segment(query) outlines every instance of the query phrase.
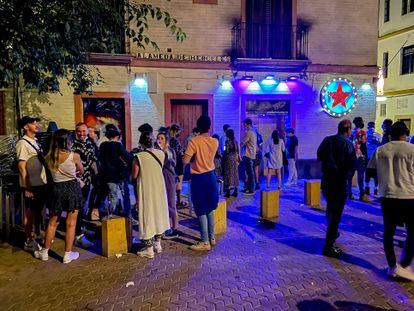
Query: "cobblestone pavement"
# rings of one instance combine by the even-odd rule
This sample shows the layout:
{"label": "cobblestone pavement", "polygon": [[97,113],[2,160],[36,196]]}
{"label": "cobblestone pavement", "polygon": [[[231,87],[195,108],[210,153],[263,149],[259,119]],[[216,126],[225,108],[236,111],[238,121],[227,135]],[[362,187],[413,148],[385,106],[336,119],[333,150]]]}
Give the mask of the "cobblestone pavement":
{"label": "cobblestone pavement", "polygon": [[[182,217],[180,223],[185,235],[177,240],[164,242],[164,252],[152,260],[143,259],[132,253],[117,259],[107,259],[98,255],[99,247],[91,251],[81,250],[81,259],[66,266],[60,263],[64,243],[58,239],[53,247],[56,253],[48,262],[41,262],[18,248],[1,243],[0,252],[0,310],[390,310],[414,310],[414,285],[409,282],[388,280],[386,276],[386,264],[381,241],[382,230],[381,213],[378,203],[366,204],[354,201],[348,202],[343,219],[339,244],[347,254],[340,260],[323,257],[320,253],[325,230],[324,213],[303,205],[303,187],[291,187],[282,192],[280,204],[280,217],[274,222],[261,220],[259,216],[259,192],[253,197],[246,197],[228,201],[228,232],[218,238],[217,246],[209,253],[195,253],[187,249],[197,235],[195,220],[188,217],[188,210],[179,211]],[[135,282],[133,286],[125,287],[129,281]],[[397,254],[402,250],[397,247]]]}

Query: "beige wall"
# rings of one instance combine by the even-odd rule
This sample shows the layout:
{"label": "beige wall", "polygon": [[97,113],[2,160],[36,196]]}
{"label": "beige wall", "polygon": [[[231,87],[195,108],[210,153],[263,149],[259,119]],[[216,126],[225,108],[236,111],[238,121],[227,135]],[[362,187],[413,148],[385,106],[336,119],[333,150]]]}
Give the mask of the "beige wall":
{"label": "beige wall", "polygon": [[384,23],[384,0],[380,0],[379,11],[379,37],[389,33],[405,28],[409,27],[414,25],[414,12],[409,13],[401,16],[402,8],[402,0],[390,0],[390,17],[388,22]]}
{"label": "beige wall", "polygon": [[326,0],[298,0],[298,19],[302,19],[311,24],[311,28],[309,34],[309,59],[314,63],[341,65],[376,65],[376,59],[378,24],[377,9],[378,11],[378,0],[372,0],[359,1],[349,0],[338,1]]}

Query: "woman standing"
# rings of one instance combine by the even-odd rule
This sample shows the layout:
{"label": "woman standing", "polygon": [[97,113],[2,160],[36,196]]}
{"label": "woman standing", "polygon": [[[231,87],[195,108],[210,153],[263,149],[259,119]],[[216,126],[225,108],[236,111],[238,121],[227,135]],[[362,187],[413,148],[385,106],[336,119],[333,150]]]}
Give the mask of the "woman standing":
{"label": "woman standing", "polygon": [[225,197],[230,197],[230,188],[234,186],[234,190],[231,195],[237,198],[238,194],[239,179],[238,172],[238,166],[241,160],[239,152],[238,142],[235,139],[234,131],[231,129],[226,130],[226,136],[227,138],[225,143],[224,152],[224,179]]}
{"label": "woman standing", "polygon": [[178,237],[179,235],[177,228],[178,228],[178,217],[176,203],[176,176],[175,172],[176,158],[175,152],[169,146],[169,140],[168,135],[164,132],[160,132],[157,136],[157,144],[160,149],[165,152],[165,159],[163,169],[163,174],[165,183],[168,202],[168,207],[171,230],[168,230],[164,235],[164,239],[170,239]]}
{"label": "woman standing", "polygon": [[190,162],[191,182],[191,194],[194,210],[199,220],[200,226],[201,242],[191,246],[190,249],[197,251],[209,251],[216,243],[214,232],[214,211],[218,205],[218,194],[216,177],[214,171],[214,158],[218,148],[218,140],[211,137],[208,134],[211,124],[210,118],[206,116],[201,116],[197,121],[197,127],[200,131],[200,135],[190,140],[182,161],[186,164]]}
{"label": "woman standing", "polygon": [[267,159],[266,166],[268,170],[267,175],[267,189],[271,188],[270,187],[271,173],[273,172],[277,175],[278,181],[278,189],[280,189],[282,184],[281,171],[283,167],[283,153],[285,150],[285,145],[283,140],[279,138],[279,134],[277,130],[273,130],[271,137],[268,140],[265,147],[265,156]]}
{"label": "woman standing", "polygon": [[62,211],[67,213],[66,222],[65,253],[63,259],[63,263],[68,263],[79,258],[79,252],[72,252],[72,248],[75,236],[75,230],[78,212],[82,208],[84,203],[81,188],[77,179],[77,175],[83,174],[83,167],[79,155],[70,150],[72,143],[69,131],[64,129],[60,129],[55,132],[53,136],[50,150],[46,157],[46,162],[51,172],[54,182],[50,210],[50,216],[46,234],[44,248],[35,252],[35,257],[44,261],[48,260],[48,252],[55,235],[56,231]]}
{"label": "woman standing", "polygon": [[153,148],[153,141],[151,133],[145,132],[141,134],[139,143],[145,149],[136,155],[133,163],[132,172],[132,178],[138,178],[137,187],[139,212],[138,210],[139,222],[139,238],[144,241],[145,247],[142,251],[138,252],[139,257],[154,258],[154,251],[158,253],[162,252],[161,239],[162,234],[170,228],[169,221],[167,197],[165,184],[162,170],[165,159],[165,155],[163,151],[159,150]]}

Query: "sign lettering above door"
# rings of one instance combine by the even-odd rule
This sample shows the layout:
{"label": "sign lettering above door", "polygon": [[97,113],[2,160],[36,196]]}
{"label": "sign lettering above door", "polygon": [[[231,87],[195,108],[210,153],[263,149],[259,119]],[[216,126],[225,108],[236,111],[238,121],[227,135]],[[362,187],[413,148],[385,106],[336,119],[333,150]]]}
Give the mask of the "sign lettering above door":
{"label": "sign lettering above door", "polygon": [[218,56],[198,55],[194,55],[174,54],[152,53],[137,53],[137,58],[153,60],[168,60],[189,61],[212,62],[230,62],[231,60],[230,56]]}

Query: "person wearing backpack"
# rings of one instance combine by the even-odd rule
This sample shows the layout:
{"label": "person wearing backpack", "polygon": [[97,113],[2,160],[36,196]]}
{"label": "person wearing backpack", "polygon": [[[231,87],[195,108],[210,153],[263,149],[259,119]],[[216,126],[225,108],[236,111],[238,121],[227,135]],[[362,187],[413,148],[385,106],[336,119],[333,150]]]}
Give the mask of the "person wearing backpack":
{"label": "person wearing backpack", "polygon": [[35,234],[40,236],[40,228],[42,211],[46,202],[46,188],[47,182],[46,169],[43,164],[42,151],[35,137],[39,129],[38,123],[41,119],[28,116],[24,116],[19,121],[19,127],[23,130],[23,135],[16,145],[16,152],[19,175],[19,183],[24,194],[25,205],[26,209],[25,216],[25,235],[24,250],[32,252],[38,249],[36,241],[32,237],[33,224],[35,227]]}

